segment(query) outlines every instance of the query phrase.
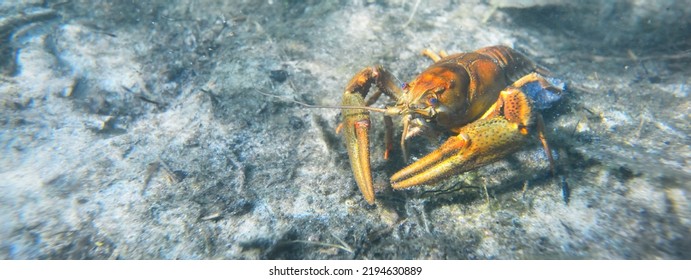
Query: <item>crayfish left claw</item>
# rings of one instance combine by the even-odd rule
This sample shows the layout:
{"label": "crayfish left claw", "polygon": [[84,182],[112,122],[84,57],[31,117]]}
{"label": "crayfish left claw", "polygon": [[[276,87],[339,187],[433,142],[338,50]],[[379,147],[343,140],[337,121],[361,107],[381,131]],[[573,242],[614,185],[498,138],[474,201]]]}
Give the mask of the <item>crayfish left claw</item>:
{"label": "crayfish left claw", "polygon": [[457,136],[450,137],[441,147],[424,157],[394,174],[391,178],[391,184],[394,189],[401,189],[435,182],[446,177],[468,171],[495,161],[517,150],[526,137],[520,130],[519,124],[509,121],[502,116],[479,120],[462,128]]}

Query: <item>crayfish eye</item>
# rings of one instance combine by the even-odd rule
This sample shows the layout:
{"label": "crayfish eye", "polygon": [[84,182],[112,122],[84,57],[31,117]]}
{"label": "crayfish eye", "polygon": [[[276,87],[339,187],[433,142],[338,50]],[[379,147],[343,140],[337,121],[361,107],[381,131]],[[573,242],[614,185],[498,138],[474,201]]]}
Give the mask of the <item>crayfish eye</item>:
{"label": "crayfish eye", "polygon": [[439,103],[439,100],[437,98],[433,97],[431,98],[429,98],[429,104],[433,107],[438,107]]}

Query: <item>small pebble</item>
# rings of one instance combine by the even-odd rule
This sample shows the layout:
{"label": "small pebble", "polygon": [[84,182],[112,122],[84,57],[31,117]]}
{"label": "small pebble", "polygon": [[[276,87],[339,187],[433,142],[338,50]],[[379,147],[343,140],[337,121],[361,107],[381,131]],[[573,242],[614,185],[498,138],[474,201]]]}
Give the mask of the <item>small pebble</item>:
{"label": "small pebble", "polygon": [[280,83],[284,82],[287,78],[288,76],[288,72],[284,70],[271,70],[269,74],[270,78],[275,81]]}

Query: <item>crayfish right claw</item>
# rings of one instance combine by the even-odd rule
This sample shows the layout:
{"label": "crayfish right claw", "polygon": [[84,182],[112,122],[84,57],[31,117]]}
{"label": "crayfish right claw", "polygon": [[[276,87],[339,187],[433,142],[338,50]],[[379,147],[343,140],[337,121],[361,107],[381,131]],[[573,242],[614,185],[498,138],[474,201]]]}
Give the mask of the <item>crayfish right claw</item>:
{"label": "crayfish right claw", "polygon": [[[343,125],[342,127],[349,158],[356,182],[366,201],[370,204],[374,204],[375,196],[371,173],[369,149],[369,137],[370,119],[368,111],[360,109],[343,109]],[[343,97],[343,106],[361,106],[364,102],[363,97],[359,94],[346,91]]]}
{"label": "crayfish right claw", "polygon": [[[343,122],[339,126],[343,131],[350,161],[356,182],[365,199],[371,206],[375,202],[375,193],[372,181],[369,147],[370,111],[380,112],[385,114],[384,122],[387,129],[385,140],[386,147],[385,156],[386,159],[391,148],[392,122],[390,116],[399,114],[398,110],[389,111],[389,107],[386,109],[367,107],[372,104],[383,94],[398,100],[402,93],[400,89],[395,82],[395,77],[381,66],[364,68],[353,77],[346,87],[342,101],[342,108]],[[366,101],[364,100],[373,84],[377,87],[377,91]]]}
{"label": "crayfish right claw", "polygon": [[[355,179],[358,186],[365,199],[370,205],[374,204],[375,196],[371,172],[369,148],[369,140],[370,118],[369,111],[362,109],[356,109],[348,108],[342,110],[343,118],[342,129],[349,158]],[[364,96],[368,92],[372,82],[372,78],[375,73],[371,68],[364,69],[353,78],[347,87],[343,95],[342,106],[365,106]]]}

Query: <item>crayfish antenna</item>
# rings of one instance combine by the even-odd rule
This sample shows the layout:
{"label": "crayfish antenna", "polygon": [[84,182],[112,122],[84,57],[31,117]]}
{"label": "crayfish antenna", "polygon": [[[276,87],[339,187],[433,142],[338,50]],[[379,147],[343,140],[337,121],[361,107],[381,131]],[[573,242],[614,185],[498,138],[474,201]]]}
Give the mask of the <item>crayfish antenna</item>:
{"label": "crayfish antenna", "polygon": [[373,107],[363,106],[359,106],[325,105],[313,105],[302,102],[295,100],[285,98],[287,97],[270,94],[257,89],[254,89],[259,93],[266,96],[297,104],[306,108],[313,109],[359,109],[371,111],[376,112],[385,113],[389,112],[386,109]]}

